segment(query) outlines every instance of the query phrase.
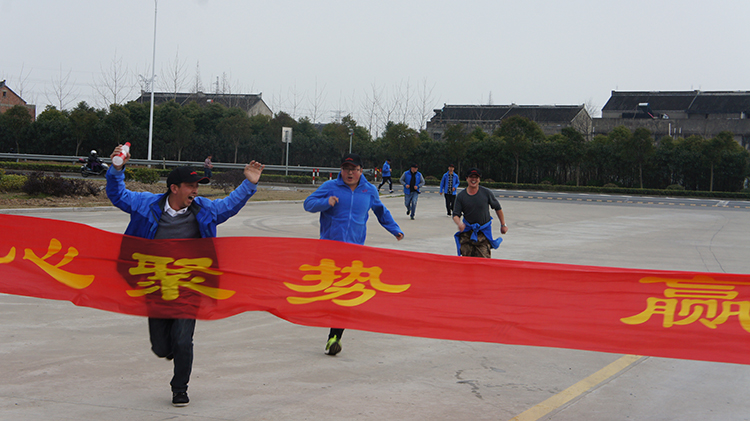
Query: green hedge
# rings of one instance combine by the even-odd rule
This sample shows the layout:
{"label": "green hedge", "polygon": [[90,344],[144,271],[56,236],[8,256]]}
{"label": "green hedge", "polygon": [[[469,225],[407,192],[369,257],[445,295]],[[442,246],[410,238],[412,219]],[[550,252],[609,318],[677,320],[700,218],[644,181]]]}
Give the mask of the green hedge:
{"label": "green hedge", "polygon": [[22,175],[3,175],[0,178],[0,192],[21,192],[23,187],[27,180],[27,177]]}
{"label": "green hedge", "polygon": [[[620,194],[646,196],[664,196],[727,199],[737,199],[750,200],[750,192],[716,192],[683,190],[675,189],[673,185],[668,189],[648,189],[609,187],[581,186],[541,184],[523,184],[482,181],[482,185],[489,188],[502,189],[546,191],[551,192],[562,192]],[[80,171],[80,165],[27,162],[0,161],[0,167],[9,170],[27,170],[51,172],[76,172]],[[133,180],[149,183],[153,183],[155,173],[162,178],[166,178],[172,169],[161,169],[129,166],[126,170],[126,174],[131,171]],[[307,175],[287,175],[264,172],[261,179],[262,182],[299,184],[312,184],[312,177]],[[425,179],[427,185],[439,185],[439,180],[431,177]],[[320,176],[315,184],[320,184],[329,178]],[[223,172],[214,172],[216,177]],[[461,186],[466,186],[465,181],[461,181]]]}

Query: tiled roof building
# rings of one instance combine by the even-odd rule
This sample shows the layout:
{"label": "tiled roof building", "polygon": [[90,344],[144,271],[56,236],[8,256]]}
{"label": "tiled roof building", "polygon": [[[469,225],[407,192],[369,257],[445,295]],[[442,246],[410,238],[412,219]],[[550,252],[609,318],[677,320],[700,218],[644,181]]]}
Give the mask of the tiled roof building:
{"label": "tiled roof building", "polygon": [[[154,105],[158,105],[173,100],[179,104],[184,105],[194,101],[199,105],[204,106],[208,104],[215,103],[221,104],[227,107],[237,107],[246,111],[249,116],[261,114],[273,117],[273,112],[265,103],[262,98],[262,94],[237,94],[205,93],[201,92],[193,93],[174,93],[154,92]],[[135,100],[142,103],[149,103],[151,98],[151,93],[142,91],[141,96]]]}
{"label": "tiled roof building", "polygon": [[559,133],[566,127],[574,127],[588,138],[592,128],[592,120],[588,113],[583,105],[553,105],[549,106],[512,104],[510,105],[446,105],[441,109],[434,110],[435,114],[426,126],[426,130],[434,140],[440,140],[447,127],[456,124],[462,124],[470,131],[477,127],[481,128],[486,132],[491,133],[499,127],[504,119],[513,116],[521,116],[537,123],[547,136]]}
{"label": "tiled roof building", "polygon": [[664,136],[687,137],[695,134],[710,139],[723,131],[728,131],[734,134],[735,139],[746,148],[750,146],[750,92],[746,91],[686,91],[624,92],[613,91],[610,98],[602,110],[602,117],[594,120],[594,134],[606,134],[619,125],[632,130],[643,127],[649,129],[657,140]]}

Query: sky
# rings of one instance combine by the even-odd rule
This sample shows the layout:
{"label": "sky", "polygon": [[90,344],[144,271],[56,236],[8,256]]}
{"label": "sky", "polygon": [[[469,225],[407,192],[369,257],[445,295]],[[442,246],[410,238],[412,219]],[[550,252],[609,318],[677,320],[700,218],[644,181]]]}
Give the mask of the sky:
{"label": "sky", "polygon": [[750,2],[743,0],[626,0],[462,0],[297,1],[201,0],[0,0],[2,52],[0,59],[0,79],[41,112],[49,104],[71,110],[80,100],[101,109],[112,103],[113,80],[118,79],[118,103],[138,98],[144,78],[150,79],[154,44],[154,16],[156,7],[156,92],[172,92],[175,79],[183,79],[179,91],[191,92],[199,80],[204,92],[260,93],[274,112],[284,111],[296,118],[305,116],[325,124],[349,113],[362,125],[386,118],[419,127],[445,104],[585,105],[598,114],[613,91],[749,90],[750,56],[743,50],[750,33]]}

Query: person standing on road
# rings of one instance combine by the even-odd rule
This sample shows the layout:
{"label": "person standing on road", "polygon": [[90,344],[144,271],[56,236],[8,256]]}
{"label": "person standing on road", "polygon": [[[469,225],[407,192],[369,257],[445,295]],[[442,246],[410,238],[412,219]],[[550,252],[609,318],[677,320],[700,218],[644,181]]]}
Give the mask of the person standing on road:
{"label": "person standing on road", "polygon": [[[248,200],[257,190],[257,184],[264,168],[260,162],[252,161],[244,167],[245,180],[227,198],[212,200],[197,196],[198,185],[209,183],[208,178],[200,176],[194,168],[186,166],[175,168],[167,178],[167,192],[163,194],[130,191],[126,189],[124,168],[130,157],[129,152],[121,166],[112,165],[106,174],[106,193],[112,204],[130,215],[130,220],[125,235],[151,239],[171,239],[216,237],[216,226],[239,212]],[[174,375],[170,383],[173,395],[171,403],[175,406],[186,406],[190,402],[187,393],[193,358],[193,337],[196,320],[189,318],[174,319],[148,318],[149,332],[153,352],[159,357],[174,361]],[[115,148],[111,157],[119,155],[122,144]]]}
{"label": "person standing on road", "polygon": [[391,174],[390,158],[389,160],[387,157],[382,167],[382,181],[378,188],[378,192],[382,186],[387,182],[389,186],[389,193],[393,193]]}
{"label": "person standing on road", "polygon": [[407,209],[407,213],[414,221],[418,197],[421,192],[420,189],[425,183],[424,177],[422,175],[418,170],[418,164],[412,163],[408,172],[404,172],[400,178],[400,182],[404,187],[405,201],[405,205]]}
{"label": "person standing on road", "polygon": [[204,176],[210,179],[212,176],[212,171],[213,167],[212,160],[212,155],[208,155],[204,162]]}
{"label": "person standing on road", "polygon": [[445,197],[445,201],[447,213],[448,216],[452,216],[456,195],[456,191],[459,184],[459,180],[458,175],[454,173],[454,165],[449,163],[448,170],[443,176],[441,180],[439,193]]}
{"label": "person standing on road", "polygon": [[[500,203],[490,190],[479,185],[482,172],[475,168],[471,168],[468,172],[466,179],[468,186],[456,196],[453,214],[453,219],[459,230],[454,236],[456,241],[459,256],[465,256],[491,258],[491,248],[496,250],[503,239],[493,239],[491,222],[492,218],[489,211],[490,206],[494,210],[501,224],[501,234],[506,234],[508,230]],[[463,222],[460,216],[464,217]]]}
{"label": "person standing on road", "polygon": [[[402,231],[380,199],[377,189],[374,185],[368,182],[362,173],[362,160],[357,154],[348,154],[342,159],[341,170],[337,178],[324,183],[304,201],[304,209],[309,212],[320,212],[320,239],[332,240],[363,245],[366,238],[366,229],[370,209],[374,213],[380,224],[400,241],[404,236]],[[331,327],[325,349],[328,355],[334,356],[341,351],[341,340],[344,329]]]}

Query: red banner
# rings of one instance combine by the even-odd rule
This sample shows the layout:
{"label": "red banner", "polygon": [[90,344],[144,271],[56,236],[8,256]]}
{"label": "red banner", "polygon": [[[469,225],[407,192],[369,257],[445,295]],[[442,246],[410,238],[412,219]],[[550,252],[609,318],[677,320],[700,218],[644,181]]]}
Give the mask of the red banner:
{"label": "red banner", "polygon": [[311,326],[349,328],[376,332],[445,339],[566,348],[748,364],[750,360],[750,275],[641,270],[471,258],[381,249],[323,240],[255,237],[238,237],[186,240],[146,240],[103,231],[81,224],[30,217],[2,215],[0,221],[0,292],[12,294],[71,301],[77,305],[141,316],[219,319],[247,311],[266,311],[291,322]]}

